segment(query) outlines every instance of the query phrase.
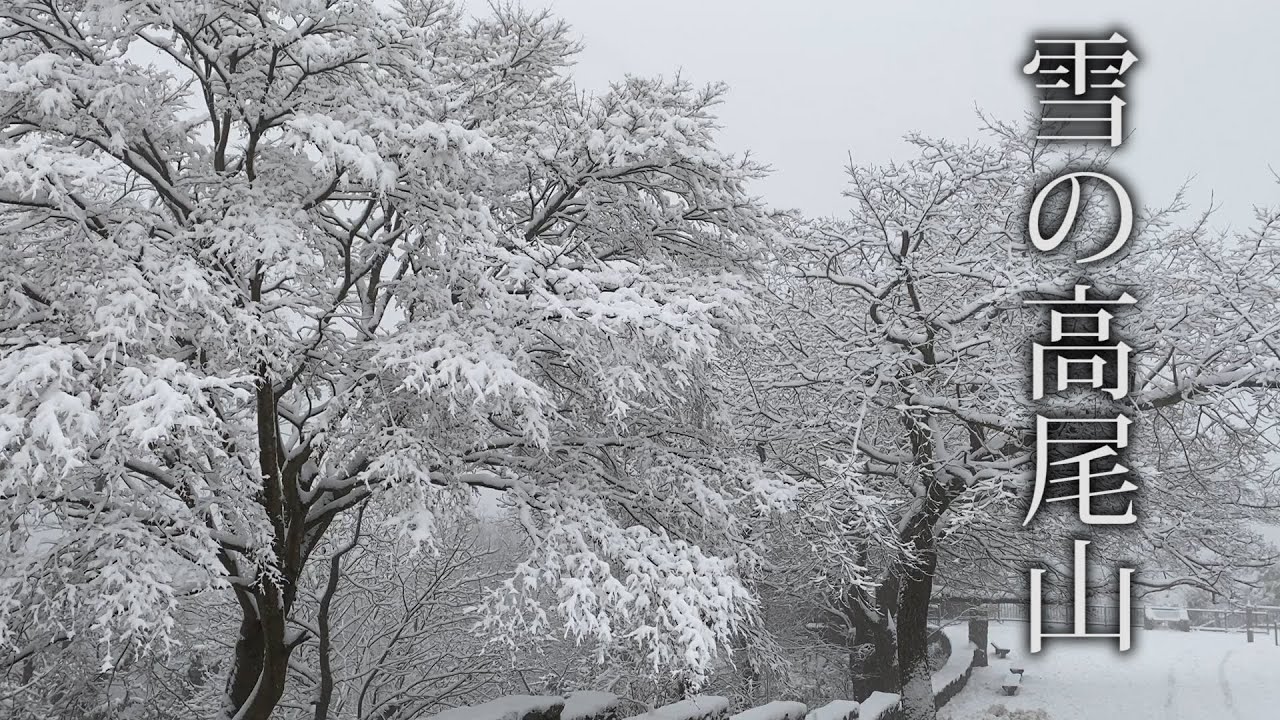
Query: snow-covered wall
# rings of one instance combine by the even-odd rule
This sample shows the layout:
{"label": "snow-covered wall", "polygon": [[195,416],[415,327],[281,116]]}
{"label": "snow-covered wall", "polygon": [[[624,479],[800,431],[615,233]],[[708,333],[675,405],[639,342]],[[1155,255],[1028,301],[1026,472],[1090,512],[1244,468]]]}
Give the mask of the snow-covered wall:
{"label": "snow-covered wall", "polygon": [[544,696],[512,695],[498,698],[478,705],[453,708],[431,717],[427,720],[559,720],[566,701],[562,696]]}
{"label": "snow-covered wall", "polygon": [[700,695],[678,702],[657,708],[641,715],[633,717],[629,720],[717,720],[728,717],[730,706],[728,698],[717,696]]}
{"label": "snow-covered wall", "polygon": [[792,701],[774,701],[733,715],[729,720],[803,720],[808,712],[807,707],[804,703]]}
{"label": "snow-covered wall", "polygon": [[874,692],[861,703],[845,700],[838,700],[816,709],[807,714],[804,720],[896,720],[900,709],[900,695],[880,692]]}
{"label": "snow-covered wall", "polygon": [[612,693],[594,691],[577,691],[567,695],[561,714],[560,720],[614,720],[618,717],[617,708],[620,699]]}
{"label": "snow-covered wall", "polygon": [[[809,711],[805,703],[790,701],[775,701],[729,716],[731,702],[726,697],[701,695],[657,708],[626,720],[897,720],[901,715],[900,695],[875,691],[862,703],[846,700],[837,700]],[[618,698],[608,692],[580,691],[564,696],[508,696],[478,705],[449,710],[425,720],[618,720]],[[932,676],[936,706],[940,708],[963,689],[971,674],[975,647],[969,642],[964,627],[954,626],[944,629],[951,649],[948,661]]]}

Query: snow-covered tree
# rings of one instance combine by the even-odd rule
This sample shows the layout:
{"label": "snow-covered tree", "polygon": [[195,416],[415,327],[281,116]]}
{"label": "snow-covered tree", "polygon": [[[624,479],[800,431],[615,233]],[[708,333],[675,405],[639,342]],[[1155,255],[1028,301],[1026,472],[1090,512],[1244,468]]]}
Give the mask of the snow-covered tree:
{"label": "snow-covered tree", "polygon": [[18,626],[30,636],[91,635],[114,649],[160,647],[169,637],[178,596],[221,586],[235,599],[239,628],[227,686],[228,716],[266,719],[282,694],[291,656],[312,634],[290,623],[300,578],[334,522],[378,493],[400,511],[393,525],[412,540],[431,540],[434,511],[478,487],[501,491],[514,503],[536,550],[491,605],[509,623],[546,620],[529,598],[549,588],[573,632],[603,642],[634,641],[653,662],[705,669],[752,605],[738,572],[754,561],[737,515],[786,501],[787,491],[736,445],[712,379],[720,352],[738,337],[765,216],[743,187],[760,169],[715,149],[713,108],[723,90],[675,80],[626,79],[595,98],[576,95],[565,70],[576,47],[564,24],[505,5],[473,22],[445,3],[407,0],[392,8],[359,0],[14,1],[0,7],[0,533],[0,646],[13,646]]}
{"label": "snow-covered tree", "polygon": [[[995,553],[982,561],[1020,574],[1054,556],[1070,559],[1069,520],[1051,510],[1022,530],[1035,452],[1028,352],[1047,324],[1042,312],[1024,300],[1070,296],[1078,278],[1105,289],[1126,289],[1141,299],[1137,309],[1116,314],[1116,333],[1133,347],[1133,388],[1122,409],[1134,416],[1129,461],[1143,485],[1140,525],[1097,534],[1095,564],[1116,558],[1144,560],[1138,583],[1168,585],[1158,570],[1178,565],[1180,583],[1217,583],[1223,568],[1256,556],[1259,549],[1241,520],[1274,512],[1274,479],[1264,472],[1270,423],[1277,417],[1274,390],[1280,377],[1280,319],[1274,270],[1280,251],[1270,225],[1238,242],[1211,234],[1205,224],[1175,225],[1176,210],[1144,213],[1126,254],[1102,268],[1083,270],[1073,260],[1112,232],[1104,197],[1086,200],[1068,253],[1043,254],[1027,242],[1027,217],[1034,190],[1063,167],[1099,167],[1105,157],[1066,156],[1007,126],[997,125],[995,143],[962,145],[912,136],[919,156],[903,165],[850,169],[852,210],[847,220],[795,221],[786,231],[796,238],[773,281],[773,348],[740,355],[736,365],[752,392],[744,394],[769,462],[803,480],[805,517],[796,532],[813,552],[813,576],[832,598],[833,614],[844,617],[851,648],[863,645],[870,681],[861,691],[904,692],[909,718],[934,717],[927,649],[928,610],[940,553]],[[1062,212],[1060,197],[1045,209],[1048,219]]]}

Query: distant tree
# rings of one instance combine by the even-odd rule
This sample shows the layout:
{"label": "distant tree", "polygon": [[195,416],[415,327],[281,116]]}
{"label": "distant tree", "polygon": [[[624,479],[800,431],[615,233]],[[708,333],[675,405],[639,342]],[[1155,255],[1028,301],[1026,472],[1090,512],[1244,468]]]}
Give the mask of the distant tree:
{"label": "distant tree", "polygon": [[518,545],[502,542],[464,514],[442,521],[430,546],[419,548],[379,520],[379,506],[366,504],[341,528],[334,528],[323,554],[328,563],[316,563],[300,581],[299,599],[293,619],[317,640],[301,647],[291,665],[290,688],[276,713],[283,718],[378,720],[400,720],[420,717],[445,708],[487,699],[493,695],[498,677],[509,664],[500,652],[487,652],[486,643],[471,632],[476,620],[473,610],[478,599],[515,565]]}
{"label": "distant tree", "polygon": [[[772,463],[804,483],[796,536],[810,548],[812,575],[830,596],[834,616],[844,618],[851,649],[867,647],[859,662],[866,674],[858,695],[880,690],[904,693],[909,718],[935,717],[927,651],[929,605],[940,561],[979,556],[989,578],[1069,556],[1073,509],[1051,508],[1022,530],[1034,458],[1029,349],[1045,321],[1027,299],[1071,296],[1074,283],[1087,272],[1074,265],[1075,255],[1039,253],[1026,239],[1026,223],[1033,190],[1062,166],[1101,167],[1104,157],[1063,156],[1007,126],[997,126],[994,143],[963,145],[911,136],[919,155],[903,165],[850,169],[850,216],[833,221],[794,220],[785,232],[796,238],[773,281],[772,347],[738,358],[749,413]],[[1143,558],[1142,570],[1177,570],[1172,580],[1155,571],[1137,576],[1148,587],[1221,584],[1266,552],[1243,520],[1275,517],[1275,477],[1267,471],[1280,377],[1280,292],[1276,272],[1280,251],[1271,214],[1260,229],[1234,240],[1212,234],[1203,219],[1187,228],[1173,224],[1177,208],[1145,212],[1123,258],[1088,271],[1088,282],[1103,291],[1125,289],[1141,298],[1136,310],[1116,314],[1117,333],[1134,348],[1135,380],[1122,409],[1135,417],[1128,464],[1137,469],[1142,486],[1140,524],[1109,533],[1094,527],[1096,565]],[[1087,199],[1069,248],[1099,247],[1112,227],[1104,201]],[[1062,203],[1049,203],[1046,217],[1062,217]],[[1057,587],[1070,584],[1057,560]]]}

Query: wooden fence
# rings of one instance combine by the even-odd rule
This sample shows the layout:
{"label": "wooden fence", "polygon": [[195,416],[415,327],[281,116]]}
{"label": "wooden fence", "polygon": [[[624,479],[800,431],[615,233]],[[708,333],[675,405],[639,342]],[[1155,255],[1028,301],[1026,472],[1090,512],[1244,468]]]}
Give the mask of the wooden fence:
{"label": "wooden fence", "polygon": [[[1187,612],[1186,626],[1178,629],[1205,631],[1276,634],[1280,643],[1280,607],[1264,606],[1229,608],[1190,608],[1150,605],[1132,605],[1131,610],[1131,627],[1144,628],[1147,610]],[[954,601],[932,604],[930,615],[932,623],[943,626],[972,618],[984,618],[992,621],[1029,622],[1029,606],[1025,603],[1003,601],[999,602]],[[1074,621],[1074,607],[1067,604],[1044,604],[1042,608],[1042,622],[1047,632],[1069,631]],[[1090,631],[1113,630],[1118,626],[1119,610],[1117,605],[1088,605],[1086,609],[1086,624]]]}

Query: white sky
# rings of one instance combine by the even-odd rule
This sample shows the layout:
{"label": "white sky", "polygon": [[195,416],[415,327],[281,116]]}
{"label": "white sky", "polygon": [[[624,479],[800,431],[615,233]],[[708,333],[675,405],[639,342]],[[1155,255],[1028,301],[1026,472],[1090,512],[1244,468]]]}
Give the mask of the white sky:
{"label": "white sky", "polygon": [[721,112],[725,148],[750,151],[777,171],[756,189],[777,207],[797,207],[811,214],[843,213],[843,167],[849,155],[858,163],[907,159],[911,151],[900,139],[909,129],[957,140],[978,135],[974,104],[1002,120],[1016,120],[1036,106],[1032,79],[1019,71],[1032,53],[1031,37],[1101,36],[1119,28],[1140,60],[1126,75],[1126,125],[1136,131],[1113,163],[1138,203],[1164,203],[1184,180],[1196,175],[1189,198],[1197,208],[1220,202],[1219,223],[1250,224],[1253,204],[1280,203],[1280,193],[1268,165],[1280,166],[1280,134],[1277,130],[1280,4],[1266,1],[1080,1],[1055,3],[984,0],[949,2],[798,0],[525,0],[529,6],[549,5],[587,43],[574,74],[583,88],[598,90],[626,73],[670,75],[679,69],[693,82],[726,81],[732,90]]}

